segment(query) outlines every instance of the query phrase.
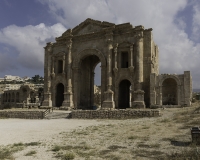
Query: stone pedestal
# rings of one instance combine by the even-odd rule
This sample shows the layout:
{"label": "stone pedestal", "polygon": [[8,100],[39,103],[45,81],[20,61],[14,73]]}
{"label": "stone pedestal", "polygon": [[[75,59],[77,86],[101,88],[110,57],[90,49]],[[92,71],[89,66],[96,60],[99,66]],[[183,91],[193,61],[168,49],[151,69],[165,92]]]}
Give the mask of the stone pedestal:
{"label": "stone pedestal", "polygon": [[46,107],[50,108],[52,107],[51,93],[44,93],[44,101],[42,102],[42,106],[39,108],[48,108]]}
{"label": "stone pedestal", "polygon": [[145,108],[144,97],[144,93],[146,93],[142,90],[138,90],[134,91],[133,95],[134,93],[134,102],[132,103],[132,107],[130,108]]}
{"label": "stone pedestal", "polygon": [[115,104],[113,100],[113,98],[114,92],[111,90],[107,90],[109,91],[104,92],[104,99],[106,100],[103,101],[102,108],[101,109],[105,110],[110,109],[114,109],[115,108]]}
{"label": "stone pedestal", "polygon": [[153,90],[150,94],[150,105],[155,105],[156,103],[156,92],[154,91]]}
{"label": "stone pedestal", "polygon": [[73,100],[73,96],[72,92],[68,92],[64,93],[64,95],[65,99],[64,97],[65,100],[63,102],[61,107],[59,108],[62,110],[72,110],[74,107]]}

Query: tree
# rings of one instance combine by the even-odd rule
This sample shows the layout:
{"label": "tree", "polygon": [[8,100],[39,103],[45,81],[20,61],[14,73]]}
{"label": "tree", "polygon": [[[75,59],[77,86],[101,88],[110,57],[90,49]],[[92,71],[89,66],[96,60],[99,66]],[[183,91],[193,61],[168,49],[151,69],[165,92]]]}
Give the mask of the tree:
{"label": "tree", "polygon": [[43,77],[42,77],[38,75],[34,75],[36,76],[32,77],[31,82],[36,84],[40,83],[44,83],[44,81]]}

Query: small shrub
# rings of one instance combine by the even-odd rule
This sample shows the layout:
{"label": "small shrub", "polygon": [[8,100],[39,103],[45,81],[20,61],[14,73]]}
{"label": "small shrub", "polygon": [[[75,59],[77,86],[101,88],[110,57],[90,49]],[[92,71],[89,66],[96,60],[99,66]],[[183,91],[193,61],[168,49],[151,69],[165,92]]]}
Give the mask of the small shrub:
{"label": "small shrub", "polygon": [[27,156],[31,156],[37,153],[35,152],[37,151],[29,151],[29,152],[24,155]]}
{"label": "small shrub", "polygon": [[137,136],[129,136],[128,139],[133,140],[133,139],[137,139],[139,137]]}
{"label": "small shrub", "polygon": [[26,143],[26,146],[36,146],[42,144],[39,142],[29,142],[31,143]]}
{"label": "small shrub", "polygon": [[21,143],[15,143],[14,142],[13,147],[24,146],[24,144],[20,142]]}
{"label": "small shrub", "polygon": [[62,149],[62,147],[57,145],[55,145],[52,150],[52,151],[56,152]]}
{"label": "small shrub", "polygon": [[76,157],[75,156],[74,154],[69,152],[69,153],[64,154],[62,158],[62,160],[72,160]]}

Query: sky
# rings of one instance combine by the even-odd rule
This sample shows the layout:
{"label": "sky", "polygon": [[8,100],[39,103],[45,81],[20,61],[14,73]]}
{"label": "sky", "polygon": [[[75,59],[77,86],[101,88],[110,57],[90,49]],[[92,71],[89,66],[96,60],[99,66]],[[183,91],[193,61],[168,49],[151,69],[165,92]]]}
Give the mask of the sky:
{"label": "sky", "polygon": [[[80,23],[89,18],[102,21],[106,21],[118,24],[130,22],[134,26],[142,25],[146,28],[153,28],[153,35],[155,43],[159,46],[159,58],[160,74],[166,73],[175,74],[183,74],[184,71],[191,71],[193,82],[193,88],[200,89],[200,4],[200,0],[117,0],[33,0],[0,0],[0,77],[2,78],[6,75],[27,76],[32,77],[37,74],[44,76],[44,47],[47,42],[55,42],[55,37],[58,37],[69,28],[73,28]],[[99,68],[97,68],[96,79],[96,83],[99,84]]]}

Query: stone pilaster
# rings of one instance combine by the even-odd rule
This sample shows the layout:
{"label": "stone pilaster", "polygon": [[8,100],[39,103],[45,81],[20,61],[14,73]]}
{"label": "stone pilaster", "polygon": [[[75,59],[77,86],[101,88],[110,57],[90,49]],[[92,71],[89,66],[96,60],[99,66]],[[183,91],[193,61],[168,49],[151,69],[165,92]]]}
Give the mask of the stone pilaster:
{"label": "stone pilaster", "polygon": [[72,47],[72,39],[68,39],[70,40],[67,42],[68,53],[67,62],[67,86],[65,87],[64,98],[64,99],[61,109],[65,109],[70,110],[74,108],[73,98],[72,85],[72,77],[71,72],[72,58],[71,54],[73,53],[71,53]]}
{"label": "stone pilaster", "polygon": [[136,77],[136,88],[135,86],[136,90],[133,93],[134,97],[134,101],[132,105],[133,108],[145,108],[144,99],[144,91],[142,90],[143,74],[143,33],[142,31],[138,31],[136,34],[135,39],[136,37],[136,45],[135,43],[136,49],[136,70],[137,68]]}
{"label": "stone pilaster", "polygon": [[43,49],[45,49],[45,54],[44,58],[45,56],[44,65],[45,63],[44,70],[44,102],[43,100],[41,108],[46,107],[52,107],[51,91],[51,65],[52,43],[47,43],[47,46]]}
{"label": "stone pilaster", "polygon": [[108,49],[107,62],[107,90],[108,91],[104,92],[104,100],[102,105],[102,109],[111,109],[115,108],[114,99],[113,101],[114,92],[112,90],[112,69],[111,71],[112,65],[112,51],[113,47],[112,42],[113,37],[112,33],[108,33],[110,34],[107,34]]}
{"label": "stone pilaster", "polygon": [[55,59],[56,58],[52,57],[52,67],[51,72],[52,70],[51,74],[52,80],[55,76]]}
{"label": "stone pilaster", "polygon": [[117,78],[118,72],[118,65],[117,60],[118,62],[117,53],[118,44],[116,44],[114,48],[115,57],[114,58],[114,63],[115,61],[114,65],[115,63],[113,70],[115,74],[115,80]]}
{"label": "stone pilaster", "polygon": [[133,45],[131,45],[130,48],[130,63],[129,70],[131,74],[132,78],[133,76],[134,71],[133,60]]}

